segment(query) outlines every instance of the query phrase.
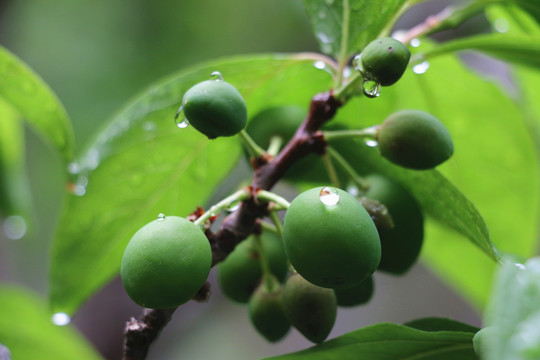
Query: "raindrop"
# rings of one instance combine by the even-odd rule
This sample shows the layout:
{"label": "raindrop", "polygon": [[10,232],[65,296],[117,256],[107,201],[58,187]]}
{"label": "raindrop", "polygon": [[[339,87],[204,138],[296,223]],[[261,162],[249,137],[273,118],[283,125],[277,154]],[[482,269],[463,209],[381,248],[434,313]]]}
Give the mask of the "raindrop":
{"label": "raindrop", "polygon": [[381,87],[380,83],[370,79],[364,79],[362,86],[364,95],[369,98],[375,98],[379,96],[380,94],[380,87]]}
{"label": "raindrop", "polygon": [[54,324],[58,326],[63,326],[68,325],[71,321],[71,317],[67,314],[63,312],[60,312],[53,314],[51,319],[53,323]]}
{"label": "raindrop", "polygon": [[424,74],[428,69],[430,65],[427,61],[424,61],[420,63],[413,66],[412,71],[416,74]]}
{"label": "raindrop", "polygon": [[211,78],[217,81],[223,81],[224,79],[222,74],[218,71],[214,71],[213,73],[212,71]]}
{"label": "raindrop", "polygon": [[507,20],[508,19],[503,18],[499,18],[497,19],[496,19],[493,25],[494,29],[498,32],[500,33],[504,33],[508,31],[510,27],[510,25]]}
{"label": "raindrop", "polygon": [[337,204],[339,200],[339,195],[336,189],[335,188],[326,186],[321,189],[319,196],[322,203],[329,206],[332,206]]}
{"label": "raindrop", "polygon": [[410,45],[415,48],[420,46],[421,45],[421,41],[417,38],[413,38],[412,40],[411,38]]}
{"label": "raindrop", "polygon": [[352,183],[347,186],[346,191],[353,196],[356,197],[360,195],[360,192],[358,188],[355,184]]}
{"label": "raindrop", "polygon": [[[174,118],[177,127],[182,129],[188,127],[189,125],[189,124],[188,120],[184,117],[183,112],[183,104],[178,110]],[[182,113],[182,117],[180,122],[179,119],[179,118]]]}
{"label": "raindrop", "polygon": [[86,187],[82,185],[75,185],[73,189],[73,194],[77,196],[81,196],[85,195],[86,191]]}
{"label": "raindrop", "polygon": [[325,69],[326,65],[323,61],[319,60],[314,62],[314,67],[321,70]]}
{"label": "raindrop", "polygon": [[355,70],[360,71],[358,72],[363,73],[363,68],[361,62],[361,54],[359,54],[355,56],[352,61],[352,64]]}
{"label": "raindrop", "polygon": [[67,168],[69,173],[72,174],[77,174],[80,172],[81,168],[79,164],[75,162],[72,162],[68,164]]}
{"label": "raindrop", "polygon": [[165,214],[161,213],[159,213],[157,218],[158,218],[159,221],[163,221],[166,217]]}
{"label": "raindrop", "polygon": [[4,221],[3,228],[5,234],[8,239],[14,240],[18,240],[22,238],[26,234],[27,230],[27,225],[25,220],[22,216],[16,215],[7,217]]}
{"label": "raindrop", "polygon": [[369,139],[365,141],[365,144],[369,147],[374,147],[378,146],[378,142],[377,141],[372,139]]}
{"label": "raindrop", "polygon": [[524,265],[520,263],[516,263],[513,265],[516,265],[514,266],[520,270],[526,270],[526,269],[525,265]]}

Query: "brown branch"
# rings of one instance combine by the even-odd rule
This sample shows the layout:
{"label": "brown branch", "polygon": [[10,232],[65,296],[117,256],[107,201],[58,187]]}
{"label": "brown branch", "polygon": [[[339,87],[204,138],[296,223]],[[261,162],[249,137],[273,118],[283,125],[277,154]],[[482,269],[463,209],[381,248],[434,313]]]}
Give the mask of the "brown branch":
{"label": "brown branch", "polygon": [[[214,234],[209,231],[206,232],[212,248],[212,267],[224,259],[235,247],[235,246],[256,230],[257,220],[264,217],[267,213],[267,204],[256,202],[256,195],[259,190],[270,190],[292,165],[301,158],[311,153],[324,154],[326,145],[322,134],[319,130],[323,124],[334,116],[341,104],[338,100],[334,98],[331,92],[315,95],[311,102],[308,115],[293,137],[276,158],[268,160],[267,158],[252,162],[259,165],[256,169],[251,187],[254,196],[242,202],[239,209],[225,218],[219,231]],[[159,310],[145,309],[139,321],[132,318],[126,325],[123,360],[141,360],[145,359],[150,346],[169,321],[176,309]],[[206,298],[203,294],[208,295],[208,288],[206,283],[194,299],[198,300]]]}

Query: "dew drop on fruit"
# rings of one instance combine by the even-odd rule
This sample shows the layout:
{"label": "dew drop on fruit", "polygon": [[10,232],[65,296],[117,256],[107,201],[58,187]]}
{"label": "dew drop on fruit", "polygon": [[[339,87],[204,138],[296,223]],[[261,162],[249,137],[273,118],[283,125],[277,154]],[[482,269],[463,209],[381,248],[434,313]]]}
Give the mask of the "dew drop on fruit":
{"label": "dew drop on fruit", "polygon": [[369,139],[365,141],[365,144],[369,147],[374,147],[378,146],[378,142],[377,141],[372,139]]}
{"label": "dew drop on fruit", "polygon": [[177,112],[174,119],[177,126],[177,127],[182,129],[187,127],[189,126],[189,122],[188,121],[183,114],[183,106],[180,106],[180,107]]}
{"label": "dew drop on fruit", "polygon": [[58,326],[63,326],[68,325],[71,321],[71,317],[67,314],[63,312],[60,312],[53,314],[51,319],[53,323],[54,324]]}
{"label": "dew drop on fruit", "polygon": [[164,215],[166,214],[161,213],[159,214],[158,215],[158,220],[160,221],[164,220],[166,216]]}
{"label": "dew drop on fruit", "polygon": [[214,79],[216,81],[223,81],[224,79],[222,74],[218,71],[214,71],[213,73],[212,71],[211,78]]}
{"label": "dew drop on fruit", "polygon": [[22,238],[26,233],[27,229],[27,225],[26,220],[21,216],[17,215],[13,215],[6,218],[3,223],[3,230],[6,237],[11,240],[18,240]]}
{"label": "dew drop on fruit", "polygon": [[420,63],[413,66],[412,71],[416,74],[421,74],[425,73],[428,69],[430,65],[427,61],[424,61]]}
{"label": "dew drop on fruit", "polygon": [[380,83],[370,79],[365,79],[363,82],[362,86],[364,95],[369,98],[375,98],[379,96],[380,94],[380,87],[381,87]]}
{"label": "dew drop on fruit", "polygon": [[354,69],[362,73],[363,71],[362,63],[361,62],[361,54],[359,54],[355,56],[352,61],[352,66],[353,64]]}
{"label": "dew drop on fruit", "polygon": [[320,199],[321,202],[326,205],[331,206],[336,205],[339,201],[339,195],[336,189],[335,188],[326,186],[322,188],[319,195]]}

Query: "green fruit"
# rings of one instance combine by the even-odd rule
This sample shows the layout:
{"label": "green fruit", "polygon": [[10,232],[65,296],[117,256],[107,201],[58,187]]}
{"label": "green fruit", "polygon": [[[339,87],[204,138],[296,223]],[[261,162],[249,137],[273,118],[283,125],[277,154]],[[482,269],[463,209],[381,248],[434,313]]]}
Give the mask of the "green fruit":
{"label": "green fruit", "polygon": [[197,84],[192,87],[185,93],[183,98],[182,107],[185,117],[193,127],[211,139],[221,136],[231,136],[236,134],[246,127],[247,117],[247,111],[245,102],[240,93],[230,84],[222,80],[208,80]]}
{"label": "green fruit", "polygon": [[399,80],[403,74],[408,64],[411,55],[408,49],[404,44],[397,40],[392,38],[381,38],[373,41],[366,46],[361,55],[361,59],[363,70],[366,78],[374,80],[384,86],[388,86],[393,84]]}
{"label": "green fruit", "polygon": [[452,156],[454,149],[452,139],[450,134],[443,124],[435,117],[425,112],[416,110],[404,110],[395,113],[386,118],[382,124],[377,137],[378,145],[381,155],[394,163],[403,167],[419,170],[430,169],[442,163]]}
{"label": "green fruit", "polygon": [[248,309],[250,319],[256,330],[270,342],[275,342],[281,339],[287,334],[291,327],[289,320],[285,314],[282,302],[282,288],[280,283],[276,278],[272,276],[262,282],[257,288],[249,300]]}
{"label": "green fruit", "polygon": [[[317,187],[304,192],[297,196],[291,203],[285,215],[283,227],[283,233],[286,253],[292,265],[296,271],[309,281],[319,286],[333,288],[343,288],[352,287],[361,283],[377,269],[381,255],[380,241],[375,225],[367,212],[359,202],[351,195],[340,189]],[[335,200],[336,196],[340,200],[334,205],[328,204],[328,200]],[[322,196],[321,190],[336,193]]]}
{"label": "green fruit", "polygon": [[407,191],[397,184],[382,176],[373,174],[366,177],[369,182],[369,189],[365,195],[369,197],[377,200],[386,206],[392,218],[394,224],[394,228],[385,228],[379,229],[379,233],[382,253],[379,269],[388,272],[395,274],[404,274],[415,263],[419,255],[423,241],[423,216],[420,207],[417,202]]}
{"label": "green fruit", "polygon": [[486,356],[485,349],[490,347],[493,337],[497,335],[495,327],[486,327],[481,329],[474,335],[473,340],[473,346],[474,350],[477,355],[482,357]]}
{"label": "green fruit", "polygon": [[[258,250],[253,235],[239,244],[228,256],[225,260],[218,265],[218,278],[220,286],[225,295],[230,299],[242,303],[247,303],[251,295],[258,285],[262,276],[262,269]],[[285,279],[288,271],[287,259],[281,238],[276,234],[269,232],[264,232],[261,236],[262,245],[268,260],[271,272],[281,281]]]}
{"label": "green fruit", "polygon": [[320,287],[309,282],[298,274],[294,274],[287,280],[283,289],[282,300],[286,315],[293,326],[309,340],[315,343],[321,343],[327,338],[334,325],[337,313],[337,304],[334,290]]}
{"label": "green fruit", "polygon": [[373,277],[371,276],[365,280],[361,283],[351,288],[343,289],[335,289],[335,292],[338,306],[346,307],[350,307],[359,305],[367,303],[371,299],[373,295],[374,289]]}
{"label": "green fruit", "polygon": [[208,240],[200,228],[184,218],[173,216],[169,216],[150,222],[137,231],[126,248],[121,263],[121,278],[125,289],[132,300],[141,306],[154,309],[174,308],[190,300],[204,284],[209,274],[212,258],[211,248]]}

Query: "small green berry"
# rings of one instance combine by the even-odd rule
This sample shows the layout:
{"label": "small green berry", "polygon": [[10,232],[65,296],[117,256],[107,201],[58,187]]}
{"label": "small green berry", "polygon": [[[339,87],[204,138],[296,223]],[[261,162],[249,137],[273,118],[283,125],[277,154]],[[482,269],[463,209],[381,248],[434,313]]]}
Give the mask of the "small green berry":
{"label": "small green berry", "polygon": [[374,284],[373,277],[371,276],[359,284],[351,288],[343,289],[335,289],[335,292],[338,306],[349,307],[361,305],[367,303],[372,298],[374,290]]}
{"label": "small green berry", "polygon": [[389,37],[377,39],[368,44],[362,52],[361,55],[362,68],[366,78],[377,82],[384,86],[388,86],[393,84],[399,80],[403,74],[408,64],[410,57],[410,53],[407,47],[398,40]]}
{"label": "small green berry", "polygon": [[121,264],[121,278],[125,289],[132,300],[141,306],[155,309],[174,308],[190,300],[204,284],[209,274],[212,257],[209,241],[199,227],[186,219],[174,216],[168,216],[148,223],[135,233],[125,250]]}
{"label": "small green berry", "polygon": [[220,79],[216,80],[212,79],[197,84],[190,88],[184,95],[182,103],[182,108],[185,116],[191,125],[206,136],[211,139],[221,136],[231,136],[236,134],[246,127],[247,119],[247,109],[243,98],[236,88],[230,84]]}
{"label": "small green berry", "polygon": [[454,148],[451,136],[445,126],[436,118],[430,114],[422,111],[414,110],[405,110],[394,113],[385,119],[381,126],[377,137],[378,145],[381,155],[394,163],[403,167],[419,170],[430,169],[435,167],[450,158],[454,152]]}
{"label": "small green berry", "polygon": [[285,312],[292,325],[309,340],[315,343],[321,343],[327,338],[334,325],[337,314],[337,306],[336,297],[333,289],[322,288],[311,283],[298,274],[294,274],[287,280],[283,289],[282,299]]}
{"label": "small green berry", "polygon": [[380,260],[381,253],[380,242],[377,230],[370,216],[361,204],[354,197],[343,190],[326,187],[317,187],[304,192],[297,196],[291,203],[284,217],[283,232],[286,253],[295,270],[310,282],[319,286],[333,288],[345,288],[358,285],[376,270]]}

